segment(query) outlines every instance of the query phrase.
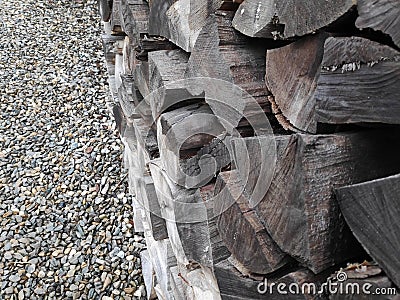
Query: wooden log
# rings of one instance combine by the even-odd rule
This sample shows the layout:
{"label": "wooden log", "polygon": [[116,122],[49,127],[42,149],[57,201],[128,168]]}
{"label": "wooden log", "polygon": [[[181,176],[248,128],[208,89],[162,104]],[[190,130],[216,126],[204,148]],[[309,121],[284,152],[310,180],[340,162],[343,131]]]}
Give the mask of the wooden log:
{"label": "wooden log", "polygon": [[150,232],[147,224],[145,224],[145,228],[144,235],[146,240],[147,248],[153,267],[155,274],[157,284],[154,285],[154,289],[159,299],[173,299],[172,292],[171,273],[170,269],[176,266],[177,262],[172,249],[169,239],[165,239],[158,241],[154,240]]}
{"label": "wooden log", "polygon": [[398,299],[398,292],[389,278],[384,275],[380,267],[365,260],[363,263],[348,264],[348,266],[335,273],[328,278],[327,282],[332,284],[328,285],[326,290],[330,300],[356,300],[360,299],[364,300],[375,299],[381,300]]}
{"label": "wooden log", "polygon": [[201,29],[205,24],[207,17],[221,7],[225,1],[219,0],[196,1],[194,0],[170,0],[166,1],[160,0],[153,0],[150,5],[149,28],[149,33],[152,35],[162,36],[167,38],[175,44],[187,52],[191,52],[193,49],[198,35]]}
{"label": "wooden log", "polygon": [[373,259],[384,269],[386,273],[397,286],[400,286],[400,258],[398,254],[400,235],[400,223],[399,219],[400,207],[400,175],[395,175],[390,177],[344,187],[337,189],[336,193],[340,208],[348,225],[356,237]]}
{"label": "wooden log", "polygon": [[281,137],[277,141],[278,147],[277,162],[271,184],[264,198],[256,205],[255,210],[271,236],[282,250],[295,258],[305,266],[317,273],[335,264],[340,263],[353,256],[362,252],[357,243],[352,236],[339,212],[339,208],[333,194],[335,188],[395,173],[400,169],[400,159],[397,154],[400,146],[399,141],[399,133],[394,130],[383,131],[373,130],[364,132],[329,135],[305,135],[301,134]]}
{"label": "wooden log", "polygon": [[157,196],[160,202],[162,216],[166,221],[167,229],[170,242],[178,262],[186,266],[195,265],[212,266],[210,240],[207,225],[207,212],[198,190],[189,190],[179,187],[171,181],[163,169],[159,160],[153,160],[150,165],[150,168]]}
{"label": "wooden log", "polygon": [[139,45],[141,37],[148,32],[148,27],[149,7],[146,1],[142,0],[120,0],[121,2],[120,16],[122,29],[125,34],[129,37],[130,41],[134,45]]}
{"label": "wooden log", "polygon": [[122,21],[120,15],[121,17],[121,0],[113,0],[111,15],[109,20],[111,28],[111,31],[113,35],[124,35],[124,33],[122,29]]}
{"label": "wooden log", "polygon": [[156,241],[164,239],[168,237],[165,220],[162,218],[160,205],[157,197],[153,181],[151,176],[144,176],[141,178],[139,178],[139,188],[141,192],[140,194],[141,198],[137,200],[142,204],[146,212],[149,223],[150,230],[153,237]]}
{"label": "wooden log", "polygon": [[108,22],[110,18],[112,9],[112,5],[113,1],[111,0],[98,0],[98,5],[99,13],[101,17],[104,22]]}
{"label": "wooden log", "polygon": [[397,47],[400,47],[400,34],[398,29],[400,25],[400,3],[395,0],[383,0],[379,1],[373,0],[357,0],[358,17],[356,21],[356,26],[361,29],[367,28],[371,28],[375,30],[378,30],[390,36],[392,40]]}
{"label": "wooden log", "polygon": [[214,211],[214,195],[215,185],[212,183],[200,188],[200,194],[207,210],[207,224],[209,232],[212,258],[213,265],[228,258],[231,254],[225,245],[218,230],[217,223],[217,217]]}
{"label": "wooden log", "polygon": [[[310,271],[306,269],[301,269],[289,271],[285,274],[277,275],[271,278],[265,278],[261,277],[255,278],[244,277],[233,265],[229,258],[215,265],[214,270],[215,276],[217,280],[222,299],[233,300],[267,299],[278,300],[283,300],[290,299],[297,300],[326,299],[325,295],[317,293],[321,290],[322,281],[324,281],[324,275],[315,275]],[[283,293],[279,293],[277,288],[280,283]],[[288,288],[290,285],[296,288],[289,290]],[[301,293],[304,289],[305,293]]]}
{"label": "wooden log", "polygon": [[[186,78],[201,77],[212,78],[204,81],[195,80],[188,90],[194,95],[205,93],[205,100],[209,104],[215,115],[235,127],[246,113],[251,110],[250,106],[256,102],[249,98],[253,97],[259,105],[269,106],[267,98],[269,92],[265,86],[264,80],[265,68],[265,56],[266,46],[256,41],[251,40],[235,31],[231,23],[233,13],[229,11],[218,11],[215,15],[211,15],[200,33],[195,46],[190,56],[186,73]],[[268,106],[265,111],[270,111]]]}
{"label": "wooden log", "polygon": [[239,6],[232,24],[237,30],[246,35],[252,37],[260,37],[274,39],[289,39],[313,33],[318,30],[329,25],[347,13],[354,6],[354,1],[350,0],[340,0],[320,2],[321,1],[314,1],[300,2],[292,0],[284,2],[280,1],[270,1],[246,0]]}
{"label": "wooden log", "polygon": [[183,51],[177,49],[173,50],[156,51],[149,53],[149,81],[150,93],[148,97],[148,101],[152,110],[153,118],[157,119],[160,113],[164,112],[172,105],[194,98],[187,90],[183,80],[189,57],[189,55]]}
{"label": "wooden log", "polygon": [[290,261],[289,257],[277,246],[260,221],[254,211],[250,209],[248,200],[243,194],[244,188],[236,171],[227,171],[219,174],[216,182],[214,211],[217,218],[217,227],[222,234],[221,236],[226,246],[232,254],[246,270],[246,273],[267,274],[276,271]]}
{"label": "wooden log", "polygon": [[397,84],[400,77],[398,52],[389,47],[358,37],[345,37],[339,38],[329,37],[324,32],[316,35],[305,38],[280,49],[269,50],[267,54],[266,81],[267,86],[273,94],[275,103],[285,118],[296,130],[317,133],[319,123],[343,124],[354,123],[380,123],[399,124],[400,105],[397,100],[400,94],[400,89]]}
{"label": "wooden log", "polygon": [[[198,103],[168,112],[162,114],[157,122],[157,139],[160,146],[160,156],[162,165],[166,172],[173,182],[187,188],[194,188],[202,186],[210,181],[215,176],[216,172],[230,163],[230,159],[229,150],[224,150],[224,142],[229,141],[229,137],[225,135],[225,129],[219,122],[217,118],[206,104]],[[221,136],[218,143],[212,139]],[[215,147],[206,147],[210,143]]]}

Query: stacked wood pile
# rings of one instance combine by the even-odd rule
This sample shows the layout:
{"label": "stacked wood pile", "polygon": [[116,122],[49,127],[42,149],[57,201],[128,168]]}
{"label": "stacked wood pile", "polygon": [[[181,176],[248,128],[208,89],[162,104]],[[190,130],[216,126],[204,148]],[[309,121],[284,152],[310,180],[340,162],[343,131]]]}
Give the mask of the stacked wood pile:
{"label": "stacked wood pile", "polygon": [[[110,80],[111,92],[115,100],[114,114],[125,146],[125,158],[131,192],[134,196],[135,230],[144,232],[148,247],[141,255],[148,298],[173,299],[259,299],[268,297],[257,290],[267,277],[268,284],[313,283],[319,286],[336,270],[352,261],[373,260],[380,266],[367,264],[347,268],[348,277],[380,287],[400,286],[399,242],[400,238],[400,155],[400,18],[400,3],[396,0],[275,1],[181,0],[100,0],[99,5],[105,28],[103,41]],[[339,296],[326,294],[282,295],[275,293],[267,299],[310,299]],[[253,125],[263,119],[268,120],[267,130],[257,131]],[[357,295],[346,295],[347,299],[362,299]]]}

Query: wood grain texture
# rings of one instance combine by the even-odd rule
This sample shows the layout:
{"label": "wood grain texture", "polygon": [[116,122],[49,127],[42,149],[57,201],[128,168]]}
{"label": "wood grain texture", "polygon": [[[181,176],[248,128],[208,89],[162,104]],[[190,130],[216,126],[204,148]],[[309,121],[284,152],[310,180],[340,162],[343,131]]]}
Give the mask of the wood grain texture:
{"label": "wood grain texture", "polygon": [[173,105],[193,98],[191,94],[189,94],[183,81],[186,68],[189,56],[186,52],[177,49],[173,50],[156,51],[149,53],[149,84],[150,92],[148,100],[152,110],[153,118],[157,119],[161,113],[165,111]]}
{"label": "wood grain texture", "polygon": [[357,0],[357,7],[359,16],[356,21],[356,26],[361,29],[368,28],[381,31],[386,34],[388,34],[396,45],[400,48],[400,33],[399,29],[400,25],[400,5],[399,1],[395,0]]}
{"label": "wood grain texture", "polygon": [[151,2],[150,12],[149,33],[152,35],[162,36],[167,38],[182,49],[188,52],[192,51],[199,33],[201,29],[205,24],[207,17],[215,12],[222,5],[224,1],[220,0],[208,0],[204,1],[184,0],[170,0],[166,1],[162,0],[155,0]]}
{"label": "wood grain texture", "polygon": [[400,93],[400,88],[397,83],[400,78],[399,66],[400,62],[400,57],[397,51],[387,46],[359,37],[330,37],[326,34],[322,33],[310,36],[282,48],[267,51],[266,84],[273,94],[275,103],[285,118],[296,131],[316,133],[318,124],[323,123],[337,124],[364,123],[378,123],[399,124],[400,104],[398,100]]}
{"label": "wood grain texture", "polygon": [[400,235],[400,222],[399,218],[400,210],[400,175],[395,175],[390,177],[344,187],[337,189],[336,193],[340,208],[350,228],[356,237],[373,259],[384,269],[386,273],[397,286],[400,286],[400,258],[398,254]]}
{"label": "wood grain texture", "polygon": [[246,270],[246,273],[267,274],[277,270],[289,262],[289,257],[279,248],[265,229],[254,211],[250,209],[248,200],[243,194],[243,186],[236,171],[220,172],[215,185],[215,198],[214,211],[217,218],[217,227],[222,234],[221,236],[226,246],[232,254]]}
{"label": "wood grain texture", "polygon": [[108,22],[110,18],[112,9],[112,5],[113,1],[111,0],[98,0],[98,5],[99,13],[101,17],[104,22]]}
{"label": "wood grain texture", "polygon": [[261,37],[275,39],[288,39],[312,33],[332,23],[351,9],[355,2],[350,0],[320,1],[304,1],[300,2],[294,0],[284,1],[270,0],[266,1],[252,0],[245,0],[239,7],[233,21],[234,28],[246,35],[253,37]]}
{"label": "wood grain texture", "polygon": [[200,33],[195,46],[190,56],[186,73],[186,78],[200,77],[215,78],[236,85],[242,89],[232,88],[231,85],[224,87],[220,82],[211,80],[207,81],[206,86],[202,86],[201,83],[195,83],[190,88],[190,92],[195,95],[205,93],[205,100],[209,104],[215,115],[225,120],[235,128],[244,114],[251,110],[249,96],[254,97],[257,103],[262,104],[268,104],[267,96],[269,93],[265,86],[264,80],[265,68],[265,57],[266,45],[250,39],[235,31],[231,23],[233,12],[227,11],[220,11],[214,15],[211,15]]}
{"label": "wood grain texture", "polygon": [[397,154],[400,144],[398,139],[399,135],[395,130],[389,131],[374,130],[365,132],[328,135],[297,135],[282,137],[277,141],[279,152],[271,186],[263,199],[255,208],[258,215],[272,237],[281,249],[315,272],[320,272],[332,265],[342,262],[356,254],[361,252],[340,214],[333,192],[335,188],[395,173],[400,167],[400,159]]}
{"label": "wood grain texture", "polygon": [[171,180],[177,184],[186,188],[193,188],[200,187],[208,183],[215,175],[219,170],[229,164],[231,160],[229,153],[229,144],[230,138],[225,134],[225,130],[209,107],[203,103],[197,103],[161,114],[157,122],[157,139],[160,146],[160,156],[163,166]]}
{"label": "wood grain texture", "polygon": [[314,96],[316,102],[315,115],[315,122],[336,124],[357,123],[377,123],[400,124],[400,87],[398,83],[400,79],[400,53],[391,48],[363,38],[354,37],[348,38],[332,38],[327,39],[324,46],[324,55],[321,65],[321,69]]}
{"label": "wood grain texture", "polygon": [[141,35],[147,34],[148,30],[149,7],[146,1],[142,0],[120,0],[121,2],[120,16],[122,28],[125,33],[129,38],[131,43],[136,46],[140,44]]}

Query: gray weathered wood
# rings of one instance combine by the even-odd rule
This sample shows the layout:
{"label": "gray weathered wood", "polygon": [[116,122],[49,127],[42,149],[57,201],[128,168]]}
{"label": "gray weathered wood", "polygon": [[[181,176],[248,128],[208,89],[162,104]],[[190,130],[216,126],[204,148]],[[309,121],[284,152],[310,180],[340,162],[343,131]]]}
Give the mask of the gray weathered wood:
{"label": "gray weathered wood", "polygon": [[288,39],[313,33],[319,29],[324,27],[332,23],[341,17],[353,7],[354,1],[350,0],[318,1],[298,1],[292,0],[286,1],[266,0],[268,1],[246,0],[239,7],[233,21],[234,28],[246,35],[253,37],[262,37],[274,39]]}
{"label": "gray weathered wood", "polygon": [[150,164],[150,168],[157,196],[160,202],[161,212],[163,217],[166,221],[167,229],[170,242],[178,262],[186,266],[199,264],[203,266],[212,266],[211,251],[209,233],[207,223],[207,211],[198,189],[188,190],[178,186],[171,181],[163,169],[159,160],[153,160]]}
{"label": "gray weathered wood", "polygon": [[266,72],[266,84],[271,91],[278,109],[295,130],[316,133],[318,129],[318,123],[344,124],[351,123],[380,123],[399,124],[400,105],[398,99],[400,92],[400,88],[397,82],[400,77],[398,52],[389,47],[358,37],[351,37],[335,38],[321,33],[316,35],[307,37],[280,49],[268,50]]}
{"label": "gray weathered wood", "polygon": [[193,98],[187,90],[183,81],[189,55],[184,51],[176,49],[177,50],[172,50],[156,51],[149,53],[149,81],[150,93],[147,101],[148,101],[151,107],[154,119],[158,118],[159,114],[165,111],[172,105],[180,103]]}
{"label": "gray weathered wood", "polygon": [[243,186],[238,175],[237,170],[219,173],[215,187],[215,202],[214,207],[217,218],[217,227],[222,234],[221,236],[225,244],[234,257],[241,263],[248,273],[267,274],[277,270],[290,261],[289,257],[277,246],[260,221],[254,211],[250,209],[248,200],[243,194]]}
{"label": "gray weathered wood", "polygon": [[[253,108],[249,107],[255,103],[248,99],[252,97],[261,105],[268,106],[267,97],[269,93],[265,86],[264,80],[265,68],[265,56],[266,46],[261,43],[253,41],[234,30],[231,23],[233,13],[229,11],[218,11],[215,15],[211,15],[200,33],[195,46],[190,56],[185,78],[202,77],[212,78],[203,82],[195,80],[189,90],[193,95],[205,93],[205,99],[215,114],[222,119],[227,121],[231,126],[236,127],[242,117]],[[225,81],[224,85],[213,78]]]}
{"label": "gray weathered wood", "polygon": [[396,175],[390,177],[344,187],[337,189],[336,193],[340,208],[350,228],[356,237],[373,259],[384,269],[386,273],[397,286],[400,286],[400,259],[399,255],[400,227],[400,175]]}
{"label": "gray weathered wood", "polygon": [[397,153],[400,146],[399,135],[395,130],[384,131],[374,130],[364,132],[329,135],[296,135],[280,137],[277,141],[277,162],[271,184],[265,196],[255,208],[258,215],[272,237],[281,249],[315,272],[320,272],[332,265],[342,262],[356,254],[361,252],[339,212],[339,208],[333,194],[334,188],[368,180],[391,174],[400,169],[400,158]]}
{"label": "gray weathered wood", "polygon": [[98,5],[99,13],[103,21],[105,22],[109,21],[111,14],[112,9],[112,5],[113,1],[111,0],[98,0]]}
{"label": "gray weathered wood", "polygon": [[399,29],[400,25],[400,2],[396,0],[357,0],[357,8],[359,16],[356,21],[356,26],[361,29],[370,28],[381,31],[386,34],[388,34],[396,45],[400,48],[400,33]]}
{"label": "gray weathered wood", "polygon": [[207,0],[203,1],[187,0],[170,0],[166,1],[162,0],[152,0],[150,6],[149,34],[156,35],[165,37],[184,50],[190,52],[193,50],[197,37],[201,29],[205,24],[207,17],[215,12],[225,1],[221,0]]}
{"label": "gray weathered wood", "polygon": [[[324,280],[323,276],[314,275],[312,272],[306,269],[301,269],[289,271],[285,274],[271,278],[264,279],[263,277],[251,278],[243,276],[233,265],[230,261],[230,258],[215,265],[214,270],[215,276],[217,280],[222,300],[247,300],[260,299],[283,300],[297,300],[326,299],[325,295],[319,295],[311,290],[309,295],[301,293],[301,288],[304,283],[316,284],[315,285],[317,292]],[[291,284],[299,286],[300,292],[296,294],[287,293],[287,294],[278,293],[277,286],[280,283],[285,283],[287,288]]]}
{"label": "gray weathered wood", "polygon": [[211,180],[219,170],[229,164],[231,159],[229,153],[229,146],[230,137],[226,136],[224,127],[223,127],[207,105],[203,103],[198,103],[167,112],[162,114],[158,120],[157,125],[157,139],[160,146],[160,154],[161,162],[166,172],[173,182],[187,188],[193,188],[202,186]]}

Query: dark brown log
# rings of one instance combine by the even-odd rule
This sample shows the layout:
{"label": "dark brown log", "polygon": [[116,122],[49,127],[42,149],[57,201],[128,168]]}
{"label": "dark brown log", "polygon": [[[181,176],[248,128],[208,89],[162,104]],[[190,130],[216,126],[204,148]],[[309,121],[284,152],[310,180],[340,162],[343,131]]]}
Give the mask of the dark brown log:
{"label": "dark brown log", "polygon": [[[234,30],[231,23],[233,13],[229,11],[218,11],[215,15],[211,15],[199,35],[195,46],[190,57],[185,78],[202,77],[212,78],[204,83],[195,80],[189,91],[196,96],[205,92],[205,98],[215,115],[235,127],[239,122],[252,108],[255,102],[248,98],[252,97],[261,105],[268,103],[267,97],[269,93],[264,84],[265,64],[265,56],[266,46],[256,41],[251,40]],[[223,86],[220,81],[215,81],[214,78],[225,81]],[[233,84],[239,86],[233,88]]]}
{"label": "dark brown log", "polygon": [[397,83],[400,78],[399,63],[399,54],[391,48],[359,37],[329,38],[324,32],[316,35],[305,38],[280,49],[269,50],[267,54],[266,80],[267,86],[273,94],[275,103],[287,121],[297,130],[316,133],[318,123],[346,124],[351,123],[380,123],[399,124],[400,105],[398,100],[400,89]]}
{"label": "dark brown log", "polygon": [[332,23],[341,17],[353,7],[354,1],[350,0],[320,1],[311,1],[301,2],[293,0],[287,1],[269,1],[245,0],[239,7],[233,20],[233,24],[236,29],[242,33],[251,37],[261,37],[275,39],[288,39],[313,33],[318,30]]}
{"label": "dark brown log", "polygon": [[356,21],[356,26],[361,29],[370,28],[381,31],[386,34],[388,34],[396,45],[400,48],[400,34],[399,30],[400,22],[400,5],[399,1],[395,0],[357,0],[357,8],[359,16]]}
{"label": "dark brown log", "polygon": [[277,162],[271,184],[265,196],[255,208],[258,215],[272,237],[281,249],[315,272],[320,272],[330,266],[342,262],[356,254],[362,254],[339,212],[339,208],[334,198],[333,192],[334,188],[364,181],[395,173],[400,169],[400,158],[397,153],[400,145],[398,132],[394,130],[384,131],[374,130],[365,132],[330,135],[302,135],[284,136],[277,139]]}
{"label": "dark brown log", "polygon": [[400,174],[394,176],[363,183],[348,186],[337,189],[336,193],[340,208],[348,225],[356,237],[373,259],[381,266],[396,285],[400,287],[400,258],[398,254],[399,250],[400,232],[400,222],[399,218],[400,210]]}
{"label": "dark brown log", "polygon": [[[307,269],[302,269],[290,271],[286,275],[275,276],[271,278],[254,278],[244,277],[232,264],[229,258],[215,265],[214,270],[215,276],[217,280],[222,300],[247,300],[260,299],[283,300],[296,300],[327,299],[324,295],[318,293],[321,289],[321,285],[324,280],[323,276],[317,276]],[[287,291],[287,294],[277,292],[277,286],[285,284],[284,292]],[[300,287],[298,294],[295,287],[292,293],[288,290],[289,285]],[[309,287],[314,285],[315,289]],[[306,293],[302,293],[303,289]]]}
{"label": "dark brown log", "polygon": [[243,186],[236,171],[221,172],[217,179],[215,191],[216,200],[214,205],[215,213],[217,217],[217,225],[222,238],[226,246],[232,254],[247,271],[246,273],[268,274],[280,268],[290,261],[289,257],[277,246],[260,221],[254,211],[250,209],[248,200],[243,194]]}

